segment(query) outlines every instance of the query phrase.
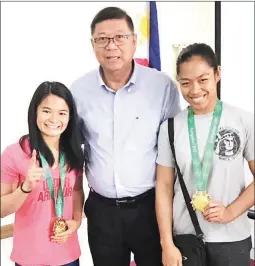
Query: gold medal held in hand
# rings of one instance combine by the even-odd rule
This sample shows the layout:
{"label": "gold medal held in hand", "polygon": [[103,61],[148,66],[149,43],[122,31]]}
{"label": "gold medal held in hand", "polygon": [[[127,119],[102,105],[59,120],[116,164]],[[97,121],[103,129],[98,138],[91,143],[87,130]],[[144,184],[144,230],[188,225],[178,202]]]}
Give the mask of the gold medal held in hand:
{"label": "gold medal held in hand", "polygon": [[53,227],[53,231],[54,235],[58,235],[57,234],[65,232],[68,228],[68,227],[65,220],[61,218],[59,218],[54,222]]}
{"label": "gold medal held in hand", "polygon": [[195,211],[199,211],[199,212],[203,213],[205,208],[207,205],[211,200],[211,199],[207,193],[205,192],[207,191],[197,191],[193,196],[191,203],[192,203],[192,206]]}

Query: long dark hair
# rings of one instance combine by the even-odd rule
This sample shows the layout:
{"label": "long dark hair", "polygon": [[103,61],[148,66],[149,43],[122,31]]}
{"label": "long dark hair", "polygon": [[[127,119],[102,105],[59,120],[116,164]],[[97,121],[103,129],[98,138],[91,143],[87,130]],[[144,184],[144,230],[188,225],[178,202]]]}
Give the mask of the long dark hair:
{"label": "long dark hair", "polygon": [[28,153],[27,149],[26,142],[29,141],[30,147],[29,155],[31,158],[33,149],[40,152],[45,158],[50,166],[53,166],[54,162],[54,157],[51,151],[46,143],[43,138],[40,130],[37,125],[37,108],[45,98],[51,94],[55,95],[61,98],[65,101],[69,108],[70,115],[69,121],[67,127],[60,137],[59,147],[60,151],[64,153],[67,166],[69,171],[74,170],[80,172],[83,168],[86,156],[81,147],[81,137],[80,130],[78,126],[78,116],[76,106],[73,98],[71,93],[66,86],[59,82],[50,82],[46,81],[46,82],[41,83],[34,93],[29,106],[28,113],[28,122],[29,134],[21,137],[19,143],[24,152]]}

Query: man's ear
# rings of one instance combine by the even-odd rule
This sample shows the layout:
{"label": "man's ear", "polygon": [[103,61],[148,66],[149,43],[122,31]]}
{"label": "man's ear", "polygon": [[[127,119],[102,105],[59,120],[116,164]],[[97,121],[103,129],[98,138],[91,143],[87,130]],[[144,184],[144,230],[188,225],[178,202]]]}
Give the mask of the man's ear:
{"label": "man's ear", "polygon": [[137,45],[137,34],[134,34],[133,37],[133,43],[136,48]]}
{"label": "man's ear", "polygon": [[92,47],[94,50],[94,42],[92,38],[90,39]]}

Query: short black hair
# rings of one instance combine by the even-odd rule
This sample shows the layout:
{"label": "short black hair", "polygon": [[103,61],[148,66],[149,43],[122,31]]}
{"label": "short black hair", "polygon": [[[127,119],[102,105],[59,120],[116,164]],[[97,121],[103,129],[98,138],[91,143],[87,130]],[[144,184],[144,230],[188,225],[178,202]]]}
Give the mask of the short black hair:
{"label": "short black hair", "polygon": [[91,24],[91,35],[93,35],[95,30],[96,24],[97,24],[103,21],[113,19],[125,19],[127,23],[129,28],[132,32],[133,34],[134,30],[134,26],[133,22],[131,18],[127,13],[126,11],[117,7],[106,7],[97,13],[93,20]]}
{"label": "short black hair", "polygon": [[204,60],[206,61],[208,65],[214,69],[214,71],[215,73],[218,69],[218,64],[216,55],[213,50],[210,46],[204,43],[194,43],[184,48],[180,53],[177,59],[176,66],[176,70],[177,76],[179,73],[181,64],[190,60],[192,56],[199,56]]}

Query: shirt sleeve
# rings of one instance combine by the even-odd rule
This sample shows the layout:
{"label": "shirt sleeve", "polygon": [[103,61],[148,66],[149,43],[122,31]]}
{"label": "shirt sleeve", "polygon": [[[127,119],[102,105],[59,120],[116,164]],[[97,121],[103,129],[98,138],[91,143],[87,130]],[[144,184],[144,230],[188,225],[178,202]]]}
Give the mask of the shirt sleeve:
{"label": "shirt sleeve", "polygon": [[1,158],[1,183],[18,183],[19,181],[19,174],[15,165],[15,163],[13,159],[13,155],[11,152],[10,148],[6,148],[4,152],[2,153]]}
{"label": "shirt sleeve", "polygon": [[165,99],[163,105],[163,117],[162,122],[169,118],[173,118],[174,117],[181,111],[180,102],[180,98],[179,91],[174,81],[169,78],[168,79],[168,80],[166,88]]}
{"label": "shirt sleeve", "polygon": [[249,114],[245,116],[245,127],[246,141],[244,149],[244,154],[243,152],[244,157],[248,162],[254,160],[254,116],[253,114]]}
{"label": "shirt sleeve", "polygon": [[174,160],[171,149],[168,136],[168,120],[164,121],[160,127],[160,129],[158,139],[158,153],[156,161],[157,164],[171,168],[174,168],[175,166]]}

